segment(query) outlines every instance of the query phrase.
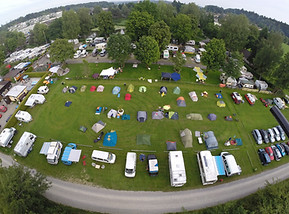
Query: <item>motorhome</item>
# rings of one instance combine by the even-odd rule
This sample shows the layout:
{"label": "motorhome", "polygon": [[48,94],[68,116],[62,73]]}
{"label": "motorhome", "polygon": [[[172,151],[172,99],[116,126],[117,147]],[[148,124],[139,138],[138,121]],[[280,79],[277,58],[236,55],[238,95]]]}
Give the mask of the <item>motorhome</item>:
{"label": "motorhome", "polygon": [[59,141],[53,141],[55,142],[50,142],[50,144],[47,154],[46,158],[49,164],[55,164],[53,165],[57,164],[61,153],[62,145]]}
{"label": "motorhome", "polygon": [[25,104],[25,106],[33,107],[34,106],[37,104],[42,104],[46,101],[45,97],[41,94],[31,94],[27,100]]}
{"label": "motorhome", "polygon": [[94,38],[94,41],[92,41],[96,44],[102,43],[105,42],[105,38],[103,37],[98,37]]}
{"label": "motorhome", "polygon": [[182,151],[170,151],[168,155],[169,166],[170,176],[170,180],[171,186],[175,187],[179,187],[183,186],[186,182],[186,174],[183,156]]}
{"label": "motorhome", "polygon": [[127,152],[126,160],[125,171],[125,176],[130,178],[135,177],[136,173],[136,153],[134,152]]}
{"label": "motorhome", "polygon": [[168,50],[164,50],[163,53],[163,57],[164,59],[168,59],[169,57],[169,51]]}
{"label": "motorhome", "polygon": [[7,128],[3,129],[0,135],[0,146],[5,147],[9,146],[8,145],[13,143],[12,139],[14,136],[16,132],[16,129],[12,127],[11,128]]}
{"label": "motorhome", "polygon": [[27,122],[27,123],[31,121],[32,121],[32,116],[27,111],[23,111],[19,110],[16,114],[15,117],[16,119],[22,122]]}
{"label": "motorhome", "polygon": [[29,132],[24,132],[23,134],[16,145],[14,149],[14,152],[18,155],[22,157],[26,157],[32,150],[33,145],[36,139],[36,135],[33,134]]}
{"label": "motorhome", "polygon": [[50,91],[49,90],[48,86],[40,86],[37,91],[38,94],[46,94]]}
{"label": "motorhome", "polygon": [[195,59],[196,64],[197,63],[200,63],[201,62],[201,58],[199,54],[197,54],[194,59]]}
{"label": "motorhome", "polygon": [[203,185],[214,184],[218,179],[218,173],[217,166],[215,160],[210,151],[202,151],[197,153],[197,158],[200,171],[200,174],[202,182]]}
{"label": "motorhome", "polygon": [[234,156],[228,152],[223,152],[219,155],[222,157],[226,174],[227,176],[231,176],[236,174],[240,175],[242,171],[240,166],[238,165],[237,164]]}
{"label": "motorhome", "polygon": [[95,47],[95,48],[100,49],[101,49],[101,50],[106,48],[107,44],[108,43],[98,43],[100,44],[96,44]]}

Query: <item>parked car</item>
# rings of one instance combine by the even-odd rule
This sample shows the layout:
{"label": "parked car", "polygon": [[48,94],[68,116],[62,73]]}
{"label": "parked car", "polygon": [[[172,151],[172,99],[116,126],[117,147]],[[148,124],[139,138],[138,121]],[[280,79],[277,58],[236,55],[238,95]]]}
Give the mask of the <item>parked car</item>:
{"label": "parked car", "polygon": [[6,112],[7,111],[7,107],[3,105],[1,105],[0,108],[0,112]]}
{"label": "parked car", "polygon": [[98,49],[97,48],[94,48],[93,52],[92,50],[92,56],[95,57],[96,57],[98,53]]}
{"label": "parked car", "polygon": [[243,103],[244,102],[242,98],[238,92],[233,92],[231,95],[232,98],[236,104],[240,104],[242,102]]}
{"label": "parked car", "polygon": [[283,142],[283,143],[280,144],[283,146],[285,151],[288,156],[289,154],[289,145],[287,145],[287,144]]}
{"label": "parked car", "polygon": [[104,49],[98,54],[102,57],[104,57],[106,54],[107,53],[105,49]]}
{"label": "parked car", "polygon": [[276,141],[280,141],[281,140],[279,131],[278,130],[276,127],[272,128],[272,130],[273,130]]}
{"label": "parked car", "polygon": [[273,159],[274,161],[274,155],[273,151],[271,147],[266,147],[265,150],[266,152],[269,156],[272,162]]}
{"label": "parked car", "polygon": [[254,105],[255,103],[255,98],[254,97],[251,93],[247,93],[245,96],[246,99],[250,105]]}
{"label": "parked car", "polygon": [[258,129],[254,129],[252,132],[252,134],[257,143],[258,144],[262,144],[263,143],[261,134],[260,133]]}
{"label": "parked car", "polygon": [[268,165],[271,161],[270,157],[269,156],[264,149],[258,149],[258,154],[262,165]]}
{"label": "parked car", "polygon": [[273,99],[273,103],[281,110],[285,108],[285,104],[283,100],[281,98],[277,97],[276,97],[274,98]]}
{"label": "parked car", "polygon": [[269,139],[267,131],[263,130],[265,129],[261,129],[259,130],[263,140],[265,143],[269,143]]}
{"label": "parked car", "polygon": [[149,154],[147,157],[148,165],[147,170],[148,168],[148,172],[150,176],[154,176],[158,175],[159,169],[157,157],[153,154]]}
{"label": "parked car", "polygon": [[279,149],[274,145],[271,145],[272,151],[273,149],[274,159],[277,161],[281,161],[279,160],[283,157],[282,156]]}
{"label": "parked car", "polygon": [[279,131],[281,140],[284,141],[286,138],[285,133],[281,126],[279,125],[275,127],[279,130],[277,131]]}
{"label": "parked car", "polygon": [[280,144],[275,144],[276,146],[279,150],[282,156],[282,157],[286,155],[286,153],[284,147]]}
{"label": "parked car", "polygon": [[269,138],[271,143],[274,143],[275,142],[275,138],[274,133],[272,129],[268,129],[267,131],[268,135]]}

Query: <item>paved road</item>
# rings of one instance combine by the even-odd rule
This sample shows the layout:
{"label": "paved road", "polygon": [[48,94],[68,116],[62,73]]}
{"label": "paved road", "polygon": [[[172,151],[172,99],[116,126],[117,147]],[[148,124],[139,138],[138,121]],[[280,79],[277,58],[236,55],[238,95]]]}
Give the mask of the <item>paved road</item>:
{"label": "paved road", "polygon": [[[156,213],[179,212],[186,210],[194,210],[216,205],[222,203],[244,197],[256,191],[265,185],[266,181],[271,182],[278,179],[283,180],[289,178],[289,163],[274,169],[246,178],[232,182],[200,189],[175,192],[148,192],[141,191],[137,192],[112,190],[98,187],[87,186],[63,181],[50,177],[47,178],[52,182],[52,187],[45,193],[45,197],[53,201],[74,207],[86,210],[109,213]],[[8,166],[12,164],[13,159],[9,156],[0,153],[0,157],[2,160],[2,166]]]}

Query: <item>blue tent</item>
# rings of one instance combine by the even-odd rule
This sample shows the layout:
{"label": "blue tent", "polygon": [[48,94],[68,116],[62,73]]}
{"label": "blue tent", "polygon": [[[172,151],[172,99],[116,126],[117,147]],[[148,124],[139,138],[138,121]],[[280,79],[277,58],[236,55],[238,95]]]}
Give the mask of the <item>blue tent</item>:
{"label": "blue tent", "polygon": [[180,74],[175,72],[171,74],[171,78],[175,81],[177,81],[181,79]]}
{"label": "blue tent", "polygon": [[70,101],[66,101],[65,106],[68,107],[73,103]]}
{"label": "blue tent", "polygon": [[112,132],[107,133],[104,138],[103,142],[103,146],[115,146],[117,142],[117,136],[116,131],[110,131]]}
{"label": "blue tent", "polygon": [[218,99],[222,99],[223,97],[221,93],[217,93],[215,94]]}
{"label": "blue tent", "polygon": [[161,80],[170,80],[171,78],[171,73],[162,72],[162,75]]}
{"label": "blue tent", "polygon": [[115,86],[112,91],[112,94],[116,95],[117,93],[118,95],[121,89],[119,86]]}

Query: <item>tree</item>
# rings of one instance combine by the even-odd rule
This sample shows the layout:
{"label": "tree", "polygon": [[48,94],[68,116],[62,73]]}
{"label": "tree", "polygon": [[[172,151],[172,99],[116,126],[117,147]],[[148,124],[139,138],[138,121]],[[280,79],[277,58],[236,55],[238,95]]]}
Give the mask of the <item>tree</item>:
{"label": "tree", "polygon": [[50,40],[54,40],[58,38],[59,39],[63,38],[62,25],[62,18],[58,18],[53,21],[52,22],[48,27],[46,35],[49,41]]}
{"label": "tree", "polygon": [[195,34],[194,36],[198,34],[196,34],[199,29],[200,28],[198,28],[200,20],[200,16],[201,16],[199,7],[194,3],[188,3],[190,4],[185,4],[181,6],[180,13],[188,15],[191,19],[193,32]]}
{"label": "tree", "polygon": [[224,65],[223,70],[227,75],[229,77],[231,76],[236,78],[240,76],[240,71],[243,65],[244,65],[243,58],[243,54],[242,54],[238,52],[234,52],[233,51],[232,56],[228,57]]}
{"label": "tree", "polygon": [[5,40],[4,44],[6,53],[10,53],[14,52],[17,48],[22,47],[25,45],[25,41],[26,41],[24,33],[20,32],[12,31],[11,33],[10,31],[6,33]]}
{"label": "tree", "polygon": [[150,0],[143,0],[136,4],[135,5],[133,10],[136,11],[142,12],[146,12],[152,16],[153,16],[155,21],[159,20],[159,13],[156,3],[150,2]]}
{"label": "tree", "polygon": [[42,204],[42,194],[50,187],[50,183],[47,181],[46,177],[38,173],[32,175],[30,171],[21,166],[17,166],[13,166],[8,168],[0,167],[0,199],[0,213],[41,213],[43,206],[39,206]]}
{"label": "tree", "polygon": [[80,8],[77,12],[78,17],[80,22],[80,34],[83,36],[85,36],[89,34],[91,29],[93,26],[92,18],[90,14],[90,9],[86,8]]}
{"label": "tree", "polygon": [[95,6],[93,10],[93,14],[92,18],[93,26],[96,27],[97,27],[97,17],[100,12],[102,12],[102,8],[99,6]]}
{"label": "tree", "polygon": [[172,22],[172,20],[175,16],[177,14],[176,10],[177,9],[173,7],[172,4],[168,4],[163,1],[164,0],[159,0],[157,4],[157,9],[159,14],[160,20],[163,20],[167,25],[171,26]]}
{"label": "tree", "polygon": [[151,26],[149,30],[149,35],[153,37],[157,42],[159,47],[160,52],[163,51],[170,42],[171,36],[170,29],[168,25],[163,21],[158,21],[160,22],[157,22],[152,25]]}
{"label": "tree", "polygon": [[277,86],[282,89],[288,89],[289,87],[289,54],[288,52],[280,62],[278,67],[277,68],[274,73],[275,78],[276,76],[275,82],[276,86]]}
{"label": "tree", "polygon": [[72,58],[74,54],[74,49],[73,44],[68,42],[67,39],[56,39],[52,44],[50,48],[50,58],[52,62],[61,62],[61,63],[65,62],[65,60]]}
{"label": "tree", "polygon": [[2,65],[5,59],[5,49],[3,45],[0,45],[0,65]]}
{"label": "tree", "polygon": [[62,23],[63,37],[67,39],[73,39],[78,38],[78,36],[81,30],[80,26],[80,22],[78,16],[74,11],[70,10],[71,11],[64,11],[62,17]]}
{"label": "tree", "polygon": [[219,31],[219,26],[214,25],[214,18],[212,14],[208,14],[204,12],[202,12],[200,18],[200,27],[203,32],[207,37],[212,38],[217,38]]}
{"label": "tree", "polygon": [[184,14],[178,14],[173,20],[171,28],[171,33],[172,31],[173,38],[178,40],[178,42],[183,44],[192,38],[192,25],[190,17]]}
{"label": "tree", "polygon": [[226,56],[225,52],[226,52],[225,44],[223,40],[221,39],[215,39],[215,38],[211,40],[206,47],[206,52],[203,54],[202,61],[207,67],[208,69],[212,69],[219,70],[224,63],[225,58]]}
{"label": "tree", "polygon": [[131,41],[129,37],[130,36],[118,34],[113,34],[108,41],[107,46],[108,56],[112,59],[116,61],[118,63],[123,67],[126,60],[130,58],[129,57],[132,51],[131,45]]}
{"label": "tree", "polygon": [[44,45],[42,44],[48,43],[46,33],[47,33],[47,29],[48,29],[47,25],[45,24],[36,23],[33,29],[31,37],[31,43],[39,46],[40,45]]}
{"label": "tree", "polygon": [[171,60],[174,64],[174,69],[176,72],[180,72],[182,67],[185,65],[186,61],[183,57],[181,53],[179,52],[177,52],[175,56],[176,57],[172,57]]}
{"label": "tree", "polygon": [[147,36],[149,31],[150,26],[154,23],[154,20],[152,16],[146,12],[143,12],[135,11],[130,14],[127,22],[126,23],[126,27],[127,35],[129,35],[132,41],[137,41],[143,36]]}
{"label": "tree", "polygon": [[110,35],[115,31],[111,12],[101,11],[97,16],[97,22],[99,29],[100,36],[101,35],[106,37],[106,39]]}
{"label": "tree", "polygon": [[156,41],[153,37],[149,36],[142,36],[144,37],[140,38],[139,42],[136,43],[136,47],[135,54],[137,60],[141,60],[140,61],[148,66],[155,62],[159,59],[160,54],[158,45]]}
{"label": "tree", "polygon": [[220,29],[220,38],[222,38],[225,42],[227,48],[231,51],[240,51],[244,48],[247,43],[247,39],[249,34],[249,22],[248,18],[244,15],[235,15],[229,14],[221,23],[222,25]]}

